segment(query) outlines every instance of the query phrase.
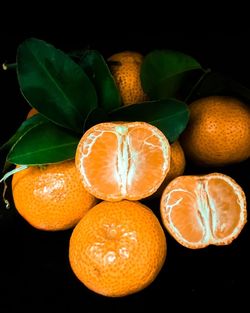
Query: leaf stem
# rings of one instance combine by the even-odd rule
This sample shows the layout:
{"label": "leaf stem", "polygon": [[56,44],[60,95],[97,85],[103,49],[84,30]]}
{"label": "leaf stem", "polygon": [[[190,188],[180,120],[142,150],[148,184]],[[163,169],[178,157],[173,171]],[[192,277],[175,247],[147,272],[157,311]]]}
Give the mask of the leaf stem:
{"label": "leaf stem", "polygon": [[198,86],[207,74],[211,72],[211,69],[207,69],[205,70],[204,71],[204,72],[195,84],[191,89],[191,91],[189,93],[186,97],[184,101],[186,103],[187,103],[189,99],[192,95]]}
{"label": "leaf stem", "polygon": [[1,183],[7,179],[7,178],[16,173],[29,167],[27,166],[29,165],[22,165],[20,166],[19,166],[12,170],[8,172],[0,179],[0,183]]}
{"label": "leaf stem", "polygon": [[17,65],[17,63],[13,63],[7,64],[9,63],[3,63],[2,66],[3,70],[16,69]]}
{"label": "leaf stem", "polygon": [[6,192],[8,185],[7,187],[6,181],[4,181],[4,185],[3,194],[2,194],[6,209],[9,209],[10,207],[10,203],[6,198],[5,196]]}
{"label": "leaf stem", "polygon": [[3,200],[5,204],[6,209],[9,209],[10,208],[10,204],[8,200],[7,200],[5,196],[7,188],[8,187],[6,183],[6,179],[15,173],[16,173],[25,169],[29,166],[27,165],[23,165],[19,166],[12,170],[8,172],[1,178],[0,183],[4,182],[4,187],[2,195],[3,199]]}

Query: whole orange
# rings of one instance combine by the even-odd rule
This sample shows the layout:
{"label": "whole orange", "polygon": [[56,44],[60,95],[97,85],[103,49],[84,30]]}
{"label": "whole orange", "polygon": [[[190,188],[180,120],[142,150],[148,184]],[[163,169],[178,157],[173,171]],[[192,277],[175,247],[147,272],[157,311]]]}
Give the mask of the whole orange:
{"label": "whole orange", "polygon": [[62,230],[70,228],[74,226],[92,206],[96,205],[96,199],[84,189],[80,179],[73,160],[71,160],[42,167],[32,166],[14,174],[12,181],[12,190],[15,207],[22,217],[36,228],[44,230]]}
{"label": "whole orange", "polygon": [[170,165],[170,169],[166,177],[161,185],[155,194],[155,196],[161,196],[162,193],[170,181],[179,176],[183,174],[185,169],[186,163],[184,152],[178,140],[171,144],[171,150]]}
{"label": "whole orange", "polygon": [[212,96],[199,99],[190,104],[190,120],[188,126],[181,136],[181,144],[187,157],[201,165],[221,166],[242,161],[246,159],[250,156],[250,107],[245,104],[236,98],[221,96]]}
{"label": "whole orange", "polygon": [[69,253],[70,264],[74,273],[83,284],[91,290],[102,295],[113,297],[125,296],[139,291],[146,287],[154,280],[161,269],[164,263],[166,255],[166,240],[164,232],[157,218],[150,209],[140,203],[126,200],[118,202],[112,202],[104,201],[98,204],[87,213],[77,225],[74,229],[70,240]]}
{"label": "whole orange", "polygon": [[185,169],[185,166],[186,164],[184,152],[180,143],[178,142],[180,141],[175,141],[175,142],[171,144],[171,151],[170,166],[170,170],[167,175],[165,181],[165,183],[169,182],[176,177],[182,175]]}
{"label": "whole orange", "polygon": [[123,52],[117,53],[108,58],[109,63],[111,72],[113,75],[116,82],[121,95],[122,100],[124,105],[128,105],[145,101],[147,97],[142,88],[141,83],[140,74],[141,66],[143,59],[143,55],[137,52],[129,51],[125,51]]}

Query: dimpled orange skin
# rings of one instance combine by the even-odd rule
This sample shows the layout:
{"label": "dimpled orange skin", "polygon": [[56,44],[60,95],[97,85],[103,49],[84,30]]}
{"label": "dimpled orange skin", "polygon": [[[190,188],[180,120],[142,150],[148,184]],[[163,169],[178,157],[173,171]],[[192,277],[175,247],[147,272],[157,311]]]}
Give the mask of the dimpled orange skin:
{"label": "dimpled orange skin", "polygon": [[190,104],[190,120],[188,126],[181,136],[181,143],[186,156],[195,162],[201,165],[210,165],[221,166],[242,161],[246,159],[250,156],[250,108],[238,100],[230,97],[214,96],[200,99]]}
{"label": "dimpled orange skin", "polygon": [[70,240],[69,253],[70,264],[74,273],[83,284],[91,290],[100,294],[111,297],[118,297],[125,296],[140,291],[152,283],[161,269],[164,263],[166,255],[166,240],[164,232],[158,220],[151,210],[140,203],[126,200],[118,202],[110,202],[104,201],[98,204],[87,213],[74,229]]}
{"label": "dimpled orange skin", "polygon": [[74,160],[49,165],[43,168],[33,166],[14,174],[12,181],[12,190],[15,206],[20,215],[29,223],[36,228],[43,230],[63,230],[73,227],[83,216],[88,210],[96,204],[96,199],[84,189],[75,167]]}
{"label": "dimpled orange skin", "polygon": [[171,144],[171,154],[170,165],[170,169],[163,183],[165,185],[170,182],[170,181],[176,177],[181,175],[184,173],[186,162],[184,152],[179,142],[180,141],[175,141],[175,142]]}
{"label": "dimpled orange skin", "polygon": [[164,190],[170,181],[179,176],[183,174],[186,166],[186,162],[184,152],[179,142],[180,141],[175,141],[175,142],[171,144],[171,152],[170,165],[170,169],[166,177],[154,196],[161,196]]}
{"label": "dimpled orange skin", "polygon": [[143,60],[143,56],[139,53],[131,51],[125,51],[112,55],[108,60],[110,66],[110,70],[113,75],[121,94],[122,101],[125,106],[130,104],[142,102],[148,99],[142,88],[141,84],[140,73],[141,65]]}

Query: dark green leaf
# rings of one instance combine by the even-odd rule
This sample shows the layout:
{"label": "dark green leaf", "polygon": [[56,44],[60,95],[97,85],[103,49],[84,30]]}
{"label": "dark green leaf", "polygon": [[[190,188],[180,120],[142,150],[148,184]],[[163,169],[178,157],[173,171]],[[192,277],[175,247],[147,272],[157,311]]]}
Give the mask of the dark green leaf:
{"label": "dark green leaf", "polygon": [[178,91],[186,77],[187,72],[198,69],[202,69],[201,65],[193,58],[190,56],[179,52],[168,50],[155,50],[145,56],[141,69],[141,78],[142,86],[145,92],[149,95],[151,99],[163,99],[171,97],[176,97]]}
{"label": "dark green leaf", "polygon": [[13,165],[14,164],[10,164],[12,163],[6,161],[3,167],[2,173],[3,172],[4,173],[8,171]]}
{"label": "dark green leaf", "polygon": [[242,98],[242,100],[246,101],[249,105],[250,101],[250,88],[249,88],[245,86],[240,83],[233,80],[232,79],[230,83],[231,89],[236,97]]}
{"label": "dark green leaf", "polygon": [[209,72],[194,90],[190,98],[190,102],[191,102],[199,98],[215,95],[228,96],[232,96],[240,98],[248,103],[250,100],[250,89],[240,83],[225,75],[217,72]]}
{"label": "dark green leaf", "polygon": [[94,50],[86,50],[84,54],[81,59],[80,64],[87,74],[90,79],[93,83],[96,89],[98,95],[99,105],[108,112],[121,106],[121,102],[120,94],[113,77],[109,69],[107,64],[102,56],[98,51]]}
{"label": "dark green leaf", "polygon": [[98,107],[93,110],[93,112],[92,110],[86,120],[84,129],[85,131],[91,127],[99,123],[105,122],[108,121],[108,115],[104,109],[100,107]]}
{"label": "dark green leaf", "polygon": [[87,48],[88,50],[87,46],[86,49],[83,49],[75,50],[71,51],[67,53],[75,62],[79,63],[82,57],[85,53],[86,50]]}
{"label": "dark green leaf", "polygon": [[164,99],[166,100],[151,101],[135,104],[117,109],[109,113],[109,117],[111,121],[142,121],[147,122],[159,128],[166,136],[169,140],[171,142],[175,141],[185,128],[188,122],[189,117],[189,113],[188,106],[183,102],[173,99]]}
{"label": "dark green leaf", "polygon": [[7,162],[16,164],[37,165],[46,164],[51,163],[58,162],[70,159],[74,159],[75,155],[76,148],[80,139],[73,133],[49,121],[45,122],[47,123],[39,124],[32,128],[21,137],[11,149],[7,157]]}
{"label": "dark green leaf", "polygon": [[29,131],[34,127],[41,124],[47,123],[48,120],[40,114],[37,114],[32,117],[24,121],[21,125],[17,130],[15,134],[5,143],[0,147],[0,152],[1,150],[10,149],[23,135],[24,137],[25,133]]}
{"label": "dark green leaf", "polygon": [[90,111],[97,107],[97,96],[94,87],[87,76],[79,65],[74,62],[71,58],[61,51],[43,41],[32,38],[25,41],[18,47],[17,56],[17,69],[19,85],[24,96],[31,105],[50,120],[59,125],[81,133],[83,128],[84,122]]}

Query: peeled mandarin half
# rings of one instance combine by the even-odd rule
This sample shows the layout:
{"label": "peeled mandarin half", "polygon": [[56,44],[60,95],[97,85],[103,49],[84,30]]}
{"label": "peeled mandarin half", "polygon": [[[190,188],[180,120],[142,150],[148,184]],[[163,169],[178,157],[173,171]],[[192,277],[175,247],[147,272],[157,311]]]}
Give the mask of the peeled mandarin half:
{"label": "peeled mandarin half", "polygon": [[219,173],[213,173],[208,175],[198,176],[180,176],[171,181],[163,193],[160,207],[162,220],[169,233],[181,244],[186,247],[195,249],[205,247],[211,244],[216,245],[226,245],[231,243],[239,235],[247,220],[246,199],[245,195],[241,187],[229,176]]}
{"label": "peeled mandarin half", "polygon": [[126,123],[101,123],[94,126],[85,133],[79,142],[76,153],[76,165],[81,175],[84,186],[88,191],[100,199],[111,201],[118,201],[123,199],[134,200],[138,200],[149,196],[155,192],[161,184],[169,171],[170,165],[170,145],[167,139],[159,129],[145,122],[130,122]]}

